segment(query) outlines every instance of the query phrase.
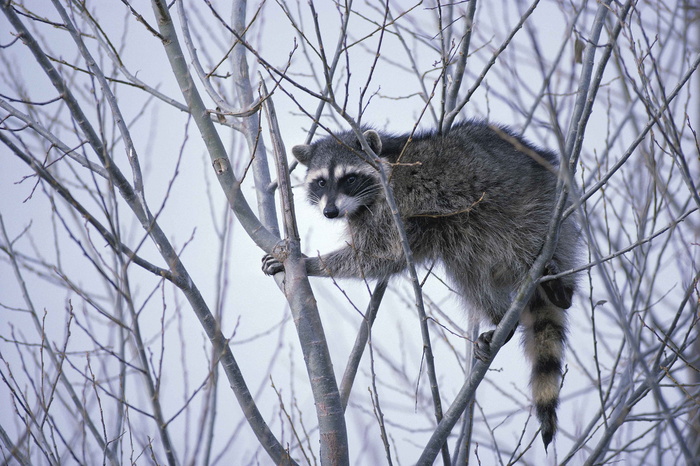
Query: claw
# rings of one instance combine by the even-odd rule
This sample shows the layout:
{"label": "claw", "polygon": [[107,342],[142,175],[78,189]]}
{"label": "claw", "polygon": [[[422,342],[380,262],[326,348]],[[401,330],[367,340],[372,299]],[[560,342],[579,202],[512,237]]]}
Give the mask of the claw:
{"label": "claw", "polygon": [[490,360],[491,354],[490,344],[493,336],[494,331],[493,330],[486,332],[482,333],[478,338],[475,344],[474,351],[474,356],[478,359],[484,362],[488,362]]}
{"label": "claw", "polygon": [[265,254],[262,259],[262,271],[267,275],[274,275],[280,272],[284,272],[284,266],[280,261],[270,254]]}
{"label": "claw", "polygon": [[[556,279],[544,282],[540,285],[546,294],[548,299],[555,305],[563,309],[571,308],[574,289],[570,286],[566,286],[561,279]],[[560,272],[559,268],[554,261],[550,261],[545,268],[545,275],[554,275]]]}
{"label": "claw", "polygon": [[[484,362],[488,362],[491,358],[491,342],[494,334],[494,330],[482,333],[478,338],[475,344],[474,352],[474,356],[478,359]],[[503,344],[508,343],[515,333],[515,328],[507,337]]]}

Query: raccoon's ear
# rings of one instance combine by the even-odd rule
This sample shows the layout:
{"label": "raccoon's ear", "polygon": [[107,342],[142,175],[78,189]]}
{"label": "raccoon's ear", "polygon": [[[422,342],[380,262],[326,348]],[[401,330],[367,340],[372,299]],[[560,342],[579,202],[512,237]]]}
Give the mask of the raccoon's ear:
{"label": "raccoon's ear", "polygon": [[295,145],[292,149],[292,153],[299,162],[304,165],[308,165],[312,154],[312,146],[307,144],[303,144],[299,145]]}
{"label": "raccoon's ear", "polygon": [[382,144],[380,136],[375,130],[366,130],[363,134],[368,143],[370,147],[376,155],[380,155],[382,148]]}

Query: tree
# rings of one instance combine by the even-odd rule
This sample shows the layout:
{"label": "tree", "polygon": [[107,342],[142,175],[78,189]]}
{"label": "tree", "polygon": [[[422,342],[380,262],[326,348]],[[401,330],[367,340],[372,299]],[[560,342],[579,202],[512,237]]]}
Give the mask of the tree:
{"label": "tree", "polygon": [[[698,398],[698,241],[700,215],[697,71],[700,61],[698,9],[692,2],[519,2],[318,2],[151,2],[151,10],[138,2],[2,1],[0,128],[2,154],[0,229],[3,323],[0,345],[3,411],[0,450],[6,463],[309,463],[338,464],[499,462],[651,463],[696,462],[700,455]],[[408,262],[409,277],[375,283],[314,279],[312,288],[299,259],[333,243],[292,195],[301,175],[287,162],[285,145],[338,129],[370,124],[401,132],[448,127],[463,117],[504,123],[563,156],[561,193],[575,202],[562,216],[576,215],[586,241],[586,260],[578,270],[581,288],[570,314],[572,326],[557,440],[547,456],[538,441],[516,343],[505,346],[490,365],[472,362],[470,348],[478,330],[468,323],[438,269]],[[527,292],[541,279],[553,233],[493,339],[497,349],[517,322]],[[274,249],[285,257],[285,274],[269,280],[258,271],[259,256]]]}

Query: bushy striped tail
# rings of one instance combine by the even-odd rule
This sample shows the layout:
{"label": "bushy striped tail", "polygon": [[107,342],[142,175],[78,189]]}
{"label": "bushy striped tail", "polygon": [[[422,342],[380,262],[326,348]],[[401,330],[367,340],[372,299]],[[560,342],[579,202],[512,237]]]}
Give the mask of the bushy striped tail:
{"label": "bushy striped tail", "polygon": [[520,321],[523,326],[523,342],[526,354],[532,363],[531,384],[532,393],[538,419],[540,423],[543,442],[546,450],[556,433],[557,429],[557,416],[556,412],[559,402],[559,394],[561,385],[563,361],[565,349],[567,324],[565,310],[551,303],[544,290],[539,286],[528,309],[524,311]]}

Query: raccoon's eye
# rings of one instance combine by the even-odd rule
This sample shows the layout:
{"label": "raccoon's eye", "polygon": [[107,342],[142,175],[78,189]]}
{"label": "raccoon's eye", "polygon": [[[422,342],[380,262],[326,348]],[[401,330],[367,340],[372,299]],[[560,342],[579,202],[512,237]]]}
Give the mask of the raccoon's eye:
{"label": "raccoon's eye", "polygon": [[327,182],[325,181],[327,180],[320,178],[322,179],[318,179],[316,182],[319,187],[325,187]]}
{"label": "raccoon's eye", "polygon": [[357,177],[353,175],[346,177],[346,183],[348,184],[352,184],[356,182],[357,178]]}

